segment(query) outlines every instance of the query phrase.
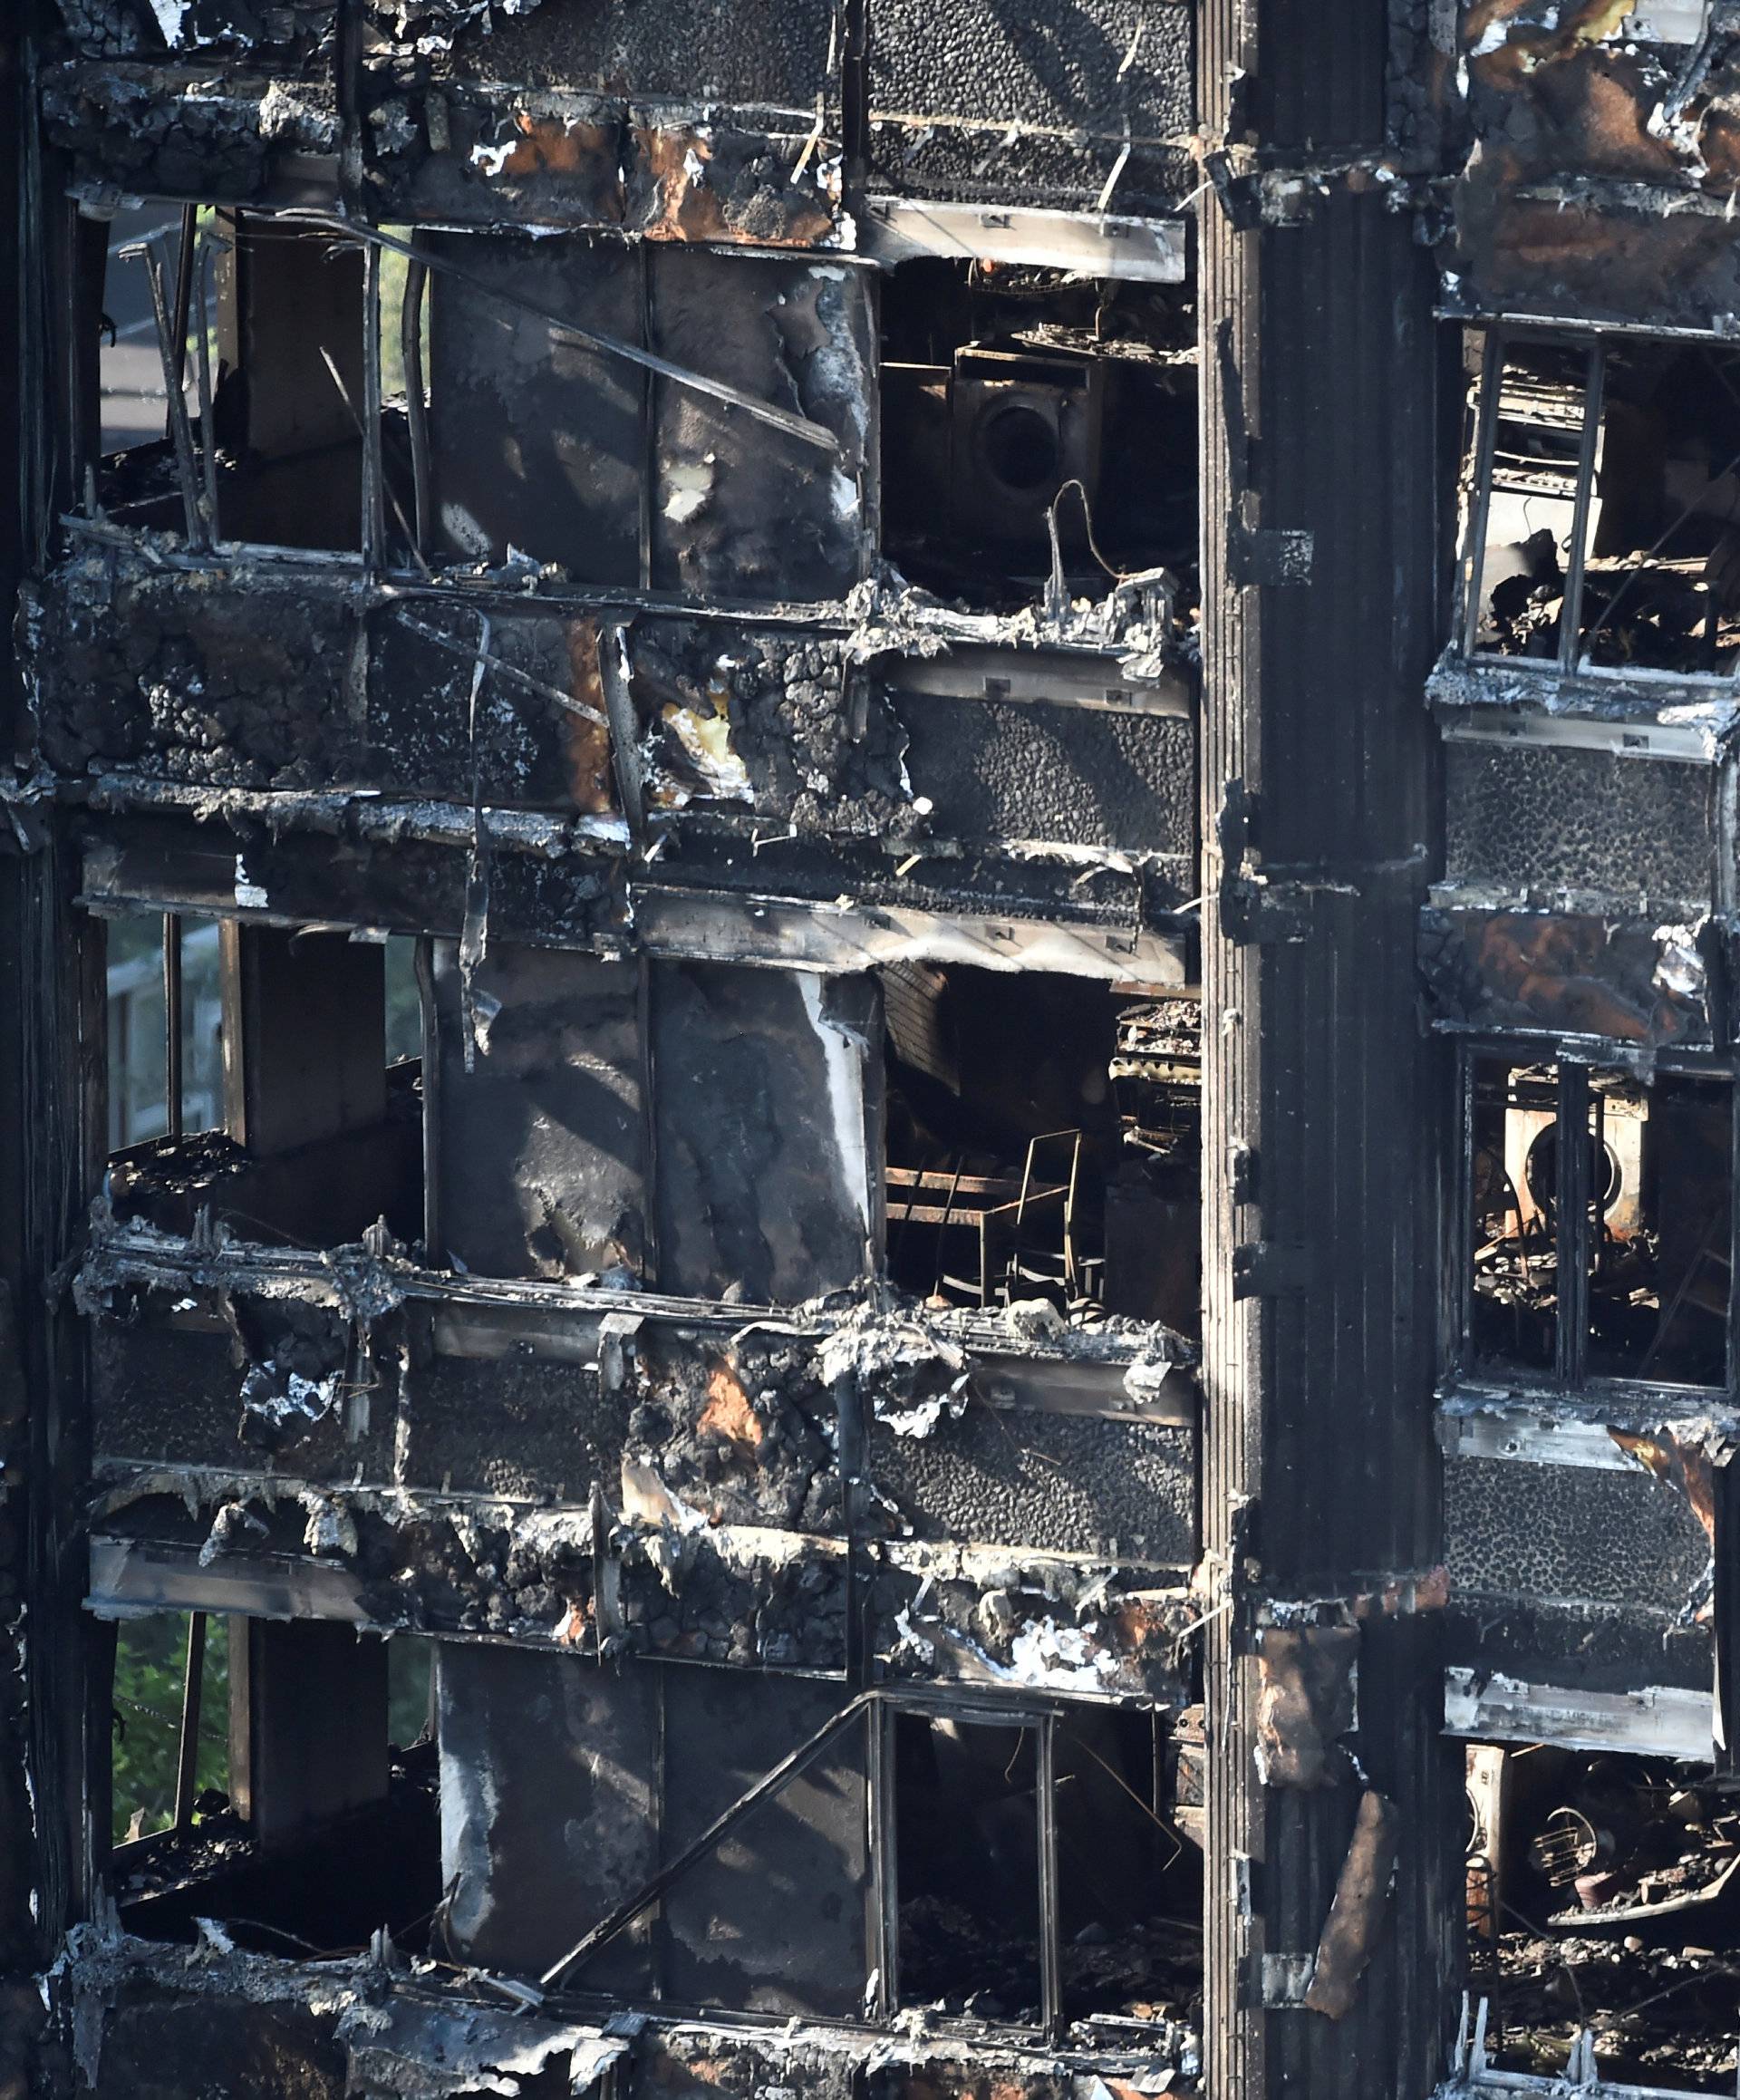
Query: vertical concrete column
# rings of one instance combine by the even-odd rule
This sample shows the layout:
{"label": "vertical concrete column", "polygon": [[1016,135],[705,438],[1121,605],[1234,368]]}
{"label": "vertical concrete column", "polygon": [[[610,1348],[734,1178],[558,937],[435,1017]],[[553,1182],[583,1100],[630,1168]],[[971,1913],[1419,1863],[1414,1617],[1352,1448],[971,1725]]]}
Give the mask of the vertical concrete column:
{"label": "vertical concrete column", "polygon": [[[1366,169],[1384,151],[1385,0],[1313,8],[1288,0],[1205,0],[1200,18],[1200,110],[1214,183],[1202,204],[1204,624],[1204,1537],[1223,1611],[1208,1626],[1207,2088],[1220,2100],[1335,2094],[1339,2100],[1415,2100],[1439,2075],[1459,1937],[1453,1757],[1443,1746],[1436,1622],[1430,1608],[1360,1617],[1354,1599],[1430,1570],[1439,1556],[1439,1476],[1432,1415],[1450,1085],[1440,1050],[1420,1031],[1414,989],[1414,922],[1439,853],[1435,745],[1422,690],[1436,644],[1450,461],[1430,259]],[[1277,1639],[1267,1623],[1303,1600],[1324,1600],[1310,1631]],[[1322,175],[1298,190],[1262,178],[1308,166]]]}

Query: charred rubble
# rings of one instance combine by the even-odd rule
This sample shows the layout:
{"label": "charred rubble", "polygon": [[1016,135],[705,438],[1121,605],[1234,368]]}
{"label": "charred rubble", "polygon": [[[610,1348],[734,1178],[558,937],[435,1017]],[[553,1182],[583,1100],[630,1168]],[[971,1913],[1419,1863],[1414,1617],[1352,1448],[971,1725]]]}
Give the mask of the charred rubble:
{"label": "charred rubble", "polygon": [[1725,0],[845,0],[602,6],[582,0],[35,0],[0,25],[0,219],[17,296],[0,303],[8,751],[0,834],[0,2095],[1018,2100],[1716,2093],[1740,2076],[1735,1210],[1740,589],[1740,14]]}

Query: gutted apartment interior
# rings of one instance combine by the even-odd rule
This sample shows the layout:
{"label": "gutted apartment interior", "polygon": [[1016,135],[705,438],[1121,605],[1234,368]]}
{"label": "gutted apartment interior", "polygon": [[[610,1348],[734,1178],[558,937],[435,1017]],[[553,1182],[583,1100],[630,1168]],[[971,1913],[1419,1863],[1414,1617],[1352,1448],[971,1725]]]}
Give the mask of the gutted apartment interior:
{"label": "gutted apartment interior", "polygon": [[0,790],[0,2095],[593,2095],[607,2100],[1127,2100],[1731,2095],[1740,2076],[1735,1201],[1740,715],[1740,21],[1724,0],[36,0],[0,33],[15,416],[4,440],[11,761]]}

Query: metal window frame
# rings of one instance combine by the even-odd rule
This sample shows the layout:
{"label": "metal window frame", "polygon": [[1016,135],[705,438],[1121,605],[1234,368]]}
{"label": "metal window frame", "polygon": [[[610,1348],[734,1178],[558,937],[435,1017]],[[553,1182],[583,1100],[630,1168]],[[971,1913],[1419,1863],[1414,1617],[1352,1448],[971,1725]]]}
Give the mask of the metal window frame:
{"label": "metal window frame", "polygon": [[[1606,344],[1602,336],[1573,337],[1552,329],[1521,329],[1494,325],[1484,329],[1475,429],[1473,493],[1459,572],[1461,595],[1458,625],[1461,655],[1471,663],[1500,663],[1537,675],[1556,669],[1565,674],[1577,669],[1589,518],[1605,404]],[[1477,646],[1503,371],[1513,344],[1561,346],[1581,353],[1584,373],[1576,486],[1558,651],[1554,662],[1510,656]]]}
{"label": "metal window frame", "polygon": [[[1479,325],[1484,337],[1472,457],[1464,469],[1472,478],[1464,538],[1459,555],[1454,647],[1460,659],[1473,667],[1498,663],[1524,676],[1543,677],[1556,672],[1561,676],[1702,688],[1740,686],[1740,656],[1732,672],[1649,669],[1590,662],[1583,649],[1582,617],[1589,531],[1607,402],[1608,352],[1610,342],[1628,335],[1647,340],[1676,340],[1681,332],[1603,329],[1574,330],[1561,324],[1520,324],[1494,318]],[[1584,359],[1583,401],[1575,494],[1557,653],[1553,661],[1509,655],[1476,645],[1483,598],[1482,588],[1503,368],[1513,346],[1522,343],[1580,351]],[[1706,350],[1722,350],[1723,344],[1700,334],[1695,339]]]}
{"label": "metal window frame", "polygon": [[[1734,1397],[1740,1389],[1740,1260],[1731,1261],[1726,1329],[1726,1376],[1720,1387],[1590,1373],[1588,1368],[1588,1255],[1591,1243],[1587,1146],[1567,1142],[1567,1135],[1587,1126],[1590,1073],[1600,1062],[1557,1039],[1537,1042],[1472,1036],[1460,1041],[1457,1076],[1460,1153],[1452,1211],[1457,1256],[1455,1326],[1446,1354],[1452,1378],[1504,1376],[1509,1383],[1559,1398],[1580,1393],[1651,1394],[1704,1401],[1719,1393]],[[1479,1066],[1490,1062],[1552,1066],[1555,1078],[1557,1286],[1554,1363],[1550,1372],[1476,1358],[1474,1347],[1473,1189],[1475,1084]],[[1732,1057],[1659,1058],[1656,1069],[1666,1074],[1725,1085],[1728,1089],[1731,1190],[1740,1193],[1740,1074]]]}
{"label": "metal window frame", "polygon": [[890,2019],[901,2010],[898,1915],[898,1815],[894,1729],[902,1714],[931,1720],[945,1718],[963,1727],[1035,1729],[1036,1872],[1038,1879],[1041,2015],[1038,2028],[1008,2022],[1010,2032],[1031,2036],[1037,2032],[1050,2047],[1061,2044],[1066,2023],[1062,1985],[1056,1809],[1056,1731],[1060,1709],[1042,1703],[1004,1704],[949,1694],[940,1697],[884,1692],[876,1700],[870,1716],[872,1747],[868,1773],[873,1914],[872,1956],[875,1966],[875,2018]]}

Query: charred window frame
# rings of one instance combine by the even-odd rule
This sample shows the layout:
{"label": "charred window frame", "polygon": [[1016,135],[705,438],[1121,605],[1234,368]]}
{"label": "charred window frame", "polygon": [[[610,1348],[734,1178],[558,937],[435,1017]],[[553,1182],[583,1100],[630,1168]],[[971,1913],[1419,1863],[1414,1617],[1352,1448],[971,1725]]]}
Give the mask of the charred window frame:
{"label": "charred window frame", "polygon": [[[1060,1866],[1059,1813],[1065,1756],[1072,1748],[1105,1771],[1115,1799],[1120,1790],[1174,1847],[1169,1867],[1184,1853],[1184,1817],[1170,1823],[1157,1806],[1174,1771],[1158,1709],[1137,1709],[1151,1797],[1146,1801],[1093,1749],[1073,1717],[1114,1711],[1098,1704],[973,1697],[915,1687],[862,1690],[743,1793],[541,1974],[542,1989],[586,1988],[585,1967],[820,1756],[845,1745],[862,1775],[866,1871],[857,1883],[865,1904],[859,2004],[869,2020],[891,2022],[907,2002],[925,2004],[943,2027],[958,2020],[1059,2047],[1073,2014],[1062,1938],[1067,1869]],[[1026,1872],[1010,1851],[985,1852],[985,1875],[978,1875],[981,1833],[955,1828],[961,1798],[923,1780],[904,1755],[938,1728],[954,1737],[989,1737],[990,1767],[1004,1772],[1005,1789],[991,1805],[1013,1810],[1000,1828],[1030,1846],[1030,1902],[1018,1892]],[[932,1865],[954,1921],[928,1953],[923,1985],[902,1982],[903,1863],[931,1859],[928,1841],[941,1831],[958,1841],[954,1853]],[[1024,1940],[1031,1950],[1032,1969],[1010,1989],[1010,1946]],[[956,1899],[963,1844],[973,1891]],[[1020,1911],[1011,1933],[1003,1902]],[[1000,1989],[1003,2002],[981,2002]]]}
{"label": "charred window frame", "polygon": [[160,1597],[95,1615],[85,1648],[89,1843],[127,1930],[146,1940],[185,1940],[198,1916],[222,1918],[246,1948],[266,1952],[355,1941],[381,1922],[401,1945],[420,1951],[440,1888],[437,1752],[431,1727],[430,1643],[415,1635],[385,1636],[337,1619],[252,1615],[208,1595],[204,1609],[171,1582]]}
{"label": "charred window frame", "polygon": [[107,973],[108,1191],[118,1217],[185,1234],[204,1205],[247,1238],[304,1245],[357,1239],[383,1217],[394,1238],[411,1246],[428,1233],[429,1050],[428,938],[324,925],[292,927],[171,911],[142,912],[107,909],[104,944],[114,959]]}
{"label": "charred window frame", "polygon": [[[1464,1044],[1460,1064],[1462,1161],[1457,1212],[1459,1258],[1455,1357],[1461,1370],[1477,1379],[1495,1374],[1566,1391],[1616,1385],[1673,1393],[1733,1389],[1740,1308],[1733,1262],[1733,1195],[1740,1181],[1740,1121],[1732,1065],[1717,1060],[1659,1060],[1648,1089],[1625,1072],[1594,1065],[1551,1043],[1534,1047],[1493,1040]],[[1711,1182],[1707,1203],[1687,1203],[1687,1174],[1700,1166]]]}
{"label": "charred window frame", "polygon": [[896,1744],[902,1717],[931,1722],[945,1720],[963,1728],[1032,1732],[1034,1780],[1037,1944],[1039,2018],[1035,2031],[1055,2045],[1061,2042],[1066,2024],[1059,1927],[1058,1866],[1056,1805],[1058,1709],[1047,1706],[1016,1707],[883,1695],[869,1715],[868,1793],[875,1904],[872,1940],[875,2018],[890,2020],[902,2009],[900,1891],[901,1821]]}
{"label": "charred window frame", "polygon": [[[379,241],[288,213],[162,205],[166,223],[111,250],[110,263],[140,277],[110,303],[144,305],[161,369],[166,433],[100,458],[96,339],[109,328],[101,273],[90,278],[76,320],[93,382],[75,392],[71,447],[86,509],[99,524],[181,529],[192,555],[279,551],[382,573],[392,559],[420,567],[420,537],[399,485],[411,477],[403,458],[416,433],[393,437],[400,471],[389,475],[382,352],[383,249]],[[407,304],[420,295],[420,282],[406,286]],[[390,546],[389,517],[399,538]]]}
{"label": "charred window frame", "polygon": [[1729,577],[1740,550],[1740,357],[1720,344],[1494,328],[1484,332],[1471,410],[1454,653],[1471,665],[1500,663],[1526,674],[1729,682],[1740,678],[1740,604]]}

